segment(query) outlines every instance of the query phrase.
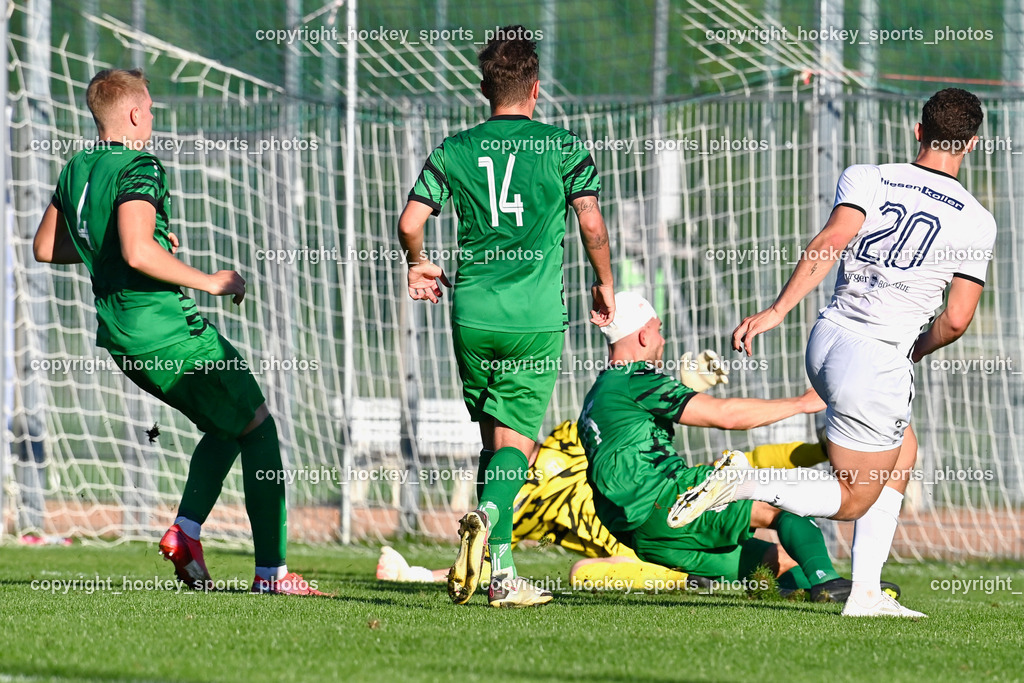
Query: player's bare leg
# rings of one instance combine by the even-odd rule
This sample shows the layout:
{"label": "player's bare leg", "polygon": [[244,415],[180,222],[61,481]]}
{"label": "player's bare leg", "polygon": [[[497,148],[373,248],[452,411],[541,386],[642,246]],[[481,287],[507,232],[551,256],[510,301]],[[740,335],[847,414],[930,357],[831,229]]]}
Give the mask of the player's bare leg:
{"label": "player's bare leg", "polygon": [[[829,458],[841,489],[841,500],[838,510],[829,517],[837,520],[852,521],[860,518],[875,503],[897,464],[901,447],[879,452],[863,452],[837,445],[831,441],[826,441]],[[777,505],[785,509],[786,505]]]}

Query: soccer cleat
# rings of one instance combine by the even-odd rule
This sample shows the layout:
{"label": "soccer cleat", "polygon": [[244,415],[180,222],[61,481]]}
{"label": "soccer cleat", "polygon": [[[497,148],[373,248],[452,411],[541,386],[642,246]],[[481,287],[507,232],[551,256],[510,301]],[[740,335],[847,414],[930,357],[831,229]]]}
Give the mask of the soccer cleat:
{"label": "soccer cleat", "polygon": [[486,513],[480,510],[475,510],[466,514],[460,521],[460,546],[455,562],[449,571],[447,579],[448,594],[455,604],[465,604],[476,590],[479,584],[482,569],[484,553],[489,533],[489,521]]}
{"label": "soccer cleat", "polygon": [[[852,588],[852,580],[840,577],[814,586],[810,589],[811,602],[842,603],[847,601]],[[882,581],[880,589],[894,599],[898,599],[901,593],[899,585]]]}
{"label": "soccer cleat", "polygon": [[715,582],[713,579],[707,577],[699,576],[692,574],[688,574],[685,583],[685,588],[688,590],[701,591],[709,591],[713,590]]}
{"label": "soccer cleat", "polygon": [[869,604],[864,604],[855,596],[850,597],[845,604],[842,615],[849,617],[869,617],[886,616],[906,618],[924,618],[928,615],[904,607],[887,593],[883,591],[876,602]]}
{"label": "soccer cleat", "polygon": [[712,464],[716,471],[726,467],[731,468],[730,471],[734,470],[753,469],[745,453],[737,450],[732,451],[724,451],[721,457],[715,460]]}
{"label": "soccer cleat", "polygon": [[709,473],[703,483],[680,495],[669,512],[667,524],[670,528],[679,528],[697,519],[704,511],[736,501],[735,494],[741,480],[743,471],[751,468],[744,453],[737,451],[730,451],[715,463],[713,471]]}
{"label": "soccer cleat", "polygon": [[290,572],[280,579],[270,580],[261,578],[257,576],[254,578],[250,592],[257,594],[272,594],[306,596],[312,596],[333,597],[333,595],[317,590],[315,581],[311,583],[307,581],[300,575],[294,572]]}
{"label": "soccer cleat", "polygon": [[493,577],[489,585],[488,594],[489,605],[496,608],[509,607],[524,607],[544,605],[554,598],[551,592],[537,587],[525,578],[521,577],[510,579],[503,576]]}
{"label": "soccer cleat", "polygon": [[392,581],[394,582],[405,581],[410,568],[407,562],[402,555],[389,546],[384,546],[379,557],[376,573],[376,579],[383,581]]}
{"label": "soccer cleat", "polygon": [[178,524],[173,524],[164,535],[159,544],[160,553],[174,565],[176,578],[183,583],[196,590],[204,590],[212,584],[212,579],[204,562],[202,546],[199,540],[191,538],[184,533]]}
{"label": "soccer cleat", "polygon": [[806,590],[802,588],[779,588],[778,591],[780,597],[785,600],[793,602],[804,602],[809,598]]}

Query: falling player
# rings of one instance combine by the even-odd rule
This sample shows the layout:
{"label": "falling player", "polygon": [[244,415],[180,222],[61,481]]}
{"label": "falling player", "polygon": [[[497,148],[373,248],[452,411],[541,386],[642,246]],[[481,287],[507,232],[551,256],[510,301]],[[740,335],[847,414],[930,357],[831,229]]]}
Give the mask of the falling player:
{"label": "falling player", "polygon": [[[754,337],[777,326],[792,309],[822,281],[842,252],[842,261],[831,304],[823,310],[807,341],[806,366],[813,385],[827,404],[827,449],[838,478],[814,481],[776,479],[769,482],[716,480],[684,498],[674,512],[677,523],[684,523],[702,510],[737,498],[763,501],[798,514],[856,521],[853,548],[853,589],[842,614],[849,616],[923,617],[922,613],[905,608],[878,588],[881,568],[888,557],[910,471],[915,464],[917,441],[910,426],[914,362],[959,338],[966,331],[980,299],[996,233],[994,218],[956,179],[966,153],[974,147],[984,114],[977,96],[952,87],[934,94],[925,105],[913,132],[921,145],[914,163],[849,166],[840,177],[832,216],[801,257],[794,272],[772,306],[742,321],[732,336],[734,347],[751,355]],[[936,318],[931,318],[948,290],[946,307]]]}
{"label": "falling player", "polygon": [[452,198],[459,220],[459,259],[452,306],[453,339],[465,401],[473,421],[479,423],[483,446],[477,480],[479,507],[460,520],[460,548],[448,580],[448,592],[456,604],[466,603],[478,586],[485,543],[489,546],[492,578],[489,585],[489,604],[496,607],[544,604],[552,597],[517,575],[511,548],[514,498],[525,480],[528,454],[532,452],[557,378],[567,320],[562,273],[567,207],[571,203],[578,217],[583,244],[598,278],[593,288],[592,322],[603,326],[614,318],[614,299],[607,232],[597,202],[600,184],[593,160],[574,133],[532,120],[539,93],[537,48],[521,25],[501,28],[478,55],[482,74],[481,91],[490,102],[492,116],[486,122],[444,140],[428,157],[398,224],[400,239],[408,261],[408,285],[411,298],[437,302],[442,293],[438,282],[449,285],[441,268],[430,262],[423,250],[424,223]]}
{"label": "falling player", "polygon": [[245,282],[236,271],[201,272],[177,259],[178,238],[168,231],[169,200],[164,168],[157,158],[141,149],[151,136],[153,119],[148,83],[141,70],[110,69],[99,72],[88,85],[87,102],[98,127],[100,143],[75,155],[62,170],[50,205],[46,209],[34,241],[34,255],[38,261],[67,264],[84,262],[92,278],[98,322],[97,345],[107,348],[126,376],[140,387],[186,415],[205,433],[194,451],[176,520],[160,541],[160,551],[173,563],[178,580],[199,589],[212,586],[200,542],[201,527],[212,509],[234,460],[241,453],[246,507],[252,528],[256,567],[252,592],[310,595],[321,594],[298,574],[288,572],[285,560],[287,539],[285,491],[281,478],[256,476],[259,471],[280,471],[282,466],[276,425],[260,389],[238,352],[199,312],[194,301],[180,290],[184,287],[231,297],[239,305],[245,294]]}
{"label": "falling player", "polygon": [[[704,466],[688,467],[672,446],[675,425],[743,430],[771,424],[796,415],[815,413],[826,407],[812,388],[799,397],[766,400],[750,398],[717,399],[695,391],[681,382],[658,371],[664,348],[660,319],[648,301],[635,293],[617,293],[615,322],[601,329],[609,345],[608,363],[586,395],[578,424],[588,462],[587,477],[593,492],[596,515],[620,542],[632,548],[641,560],[701,576],[740,580],[747,578],[760,563],[782,576],[797,562],[813,588],[828,589],[829,582],[843,582],[832,566],[821,533],[812,520],[783,511],[762,502],[741,501],[716,507],[682,528],[669,527],[666,512],[683,492],[703,482],[709,472],[737,468],[740,461],[749,467],[744,454],[734,450],[713,467]],[[788,557],[781,556],[776,545],[753,538],[753,528],[774,528]]]}
{"label": "falling player", "polygon": [[[536,459],[531,462],[531,475],[517,496],[514,509],[513,546],[522,541],[534,541],[544,545],[556,545],[583,556],[570,569],[569,582],[573,588],[604,587],[609,589],[663,587],[698,589],[712,586],[713,577],[701,577],[640,560],[632,549],[617,540],[596,516],[592,487],[588,484],[586,455],[578,436],[576,422],[566,421],[556,427],[536,450]],[[809,467],[827,460],[822,443],[795,443],[760,445],[744,454],[752,467]],[[788,559],[788,554],[779,546],[774,550],[791,569],[779,578],[780,593],[794,599],[803,596],[819,602],[844,602],[851,582],[844,578],[824,582],[818,580],[813,588],[800,567]],[[378,561],[376,576],[382,581],[438,582],[446,580],[446,569],[433,570],[420,566],[411,566],[392,547],[384,546]],[[697,391],[712,385],[682,381]],[[887,589],[898,597],[899,586],[886,584]],[[834,572],[832,565],[826,565],[822,571]],[[759,540],[751,544],[764,547]]]}

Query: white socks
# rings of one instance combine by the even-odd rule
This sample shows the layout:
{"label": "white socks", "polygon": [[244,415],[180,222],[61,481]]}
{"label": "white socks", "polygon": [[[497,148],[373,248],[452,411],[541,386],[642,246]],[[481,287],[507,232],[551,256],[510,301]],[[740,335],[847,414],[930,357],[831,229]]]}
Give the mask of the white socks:
{"label": "white socks", "polygon": [[880,580],[882,568],[888,557],[894,536],[904,496],[891,487],[884,487],[879,497],[863,516],[855,522],[854,537],[852,551],[852,584],[851,597],[855,595],[869,601],[878,599],[880,592]]}
{"label": "white socks", "polygon": [[175,519],[174,524],[178,525],[185,534],[186,535],[194,540],[200,540],[201,526],[198,522],[180,516]]}
{"label": "white socks", "polygon": [[279,567],[255,567],[255,573],[258,578],[269,581],[276,581],[282,579],[288,574],[287,565],[282,565]]}
{"label": "white socks", "polygon": [[[758,470],[749,470],[743,474],[749,478],[738,486],[736,496],[739,500],[759,500],[800,516],[830,517],[840,510],[842,499],[841,485],[835,477],[824,472],[815,470],[818,475],[813,478],[808,476],[808,471],[799,469],[789,470],[774,469]],[[760,472],[770,472],[770,476],[764,482]]]}

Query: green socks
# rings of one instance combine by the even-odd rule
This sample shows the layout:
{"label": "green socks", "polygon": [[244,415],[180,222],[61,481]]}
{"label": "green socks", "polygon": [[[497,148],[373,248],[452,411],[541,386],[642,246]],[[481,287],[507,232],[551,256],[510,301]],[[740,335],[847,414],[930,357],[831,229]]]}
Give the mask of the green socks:
{"label": "green socks", "polygon": [[[281,477],[275,475],[283,468],[276,426],[273,416],[268,416],[257,428],[240,438],[245,504],[252,531],[256,567],[278,567],[285,564],[287,540],[287,520],[285,486]],[[267,476],[271,471],[275,476]]]}
{"label": "green socks", "polygon": [[778,585],[780,589],[793,590],[809,590],[811,586],[806,576],[798,565],[777,578]]}
{"label": "green socks", "polygon": [[486,450],[481,453],[481,471],[483,482],[481,487],[478,476],[479,508],[487,514],[490,528],[489,535],[489,547],[492,577],[501,574],[516,576],[516,570],[512,557],[511,545],[513,521],[513,507],[515,499],[525,481],[528,468],[528,458],[519,450],[512,447],[506,447],[496,451],[485,461]]}
{"label": "green socks", "polygon": [[223,483],[239,453],[242,457],[243,481],[246,508],[252,529],[256,566],[261,567],[278,567],[284,565],[287,540],[286,503],[284,482],[277,474],[282,468],[276,424],[273,417],[268,417],[254,430],[236,440],[225,441],[210,434],[204,435],[194,451],[179,509],[177,515],[200,525],[205,522],[222,490]]}
{"label": "green socks", "polygon": [[240,451],[240,445],[237,440],[226,441],[217,438],[207,433],[197,445],[189,465],[188,475],[178,512],[178,517],[184,517],[200,525],[205,522],[221,492],[223,483]]}
{"label": "green socks", "polygon": [[478,500],[482,502],[487,470],[491,461],[495,455],[495,451],[487,449],[482,449],[480,453],[478,472],[478,476],[476,484],[476,489]]}
{"label": "green socks", "polygon": [[798,564],[809,582],[813,586],[839,577],[831,562],[820,530],[811,518],[803,517],[784,511],[777,518],[774,527],[778,533],[780,543],[786,551]]}

